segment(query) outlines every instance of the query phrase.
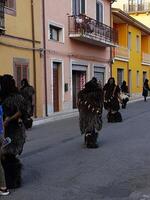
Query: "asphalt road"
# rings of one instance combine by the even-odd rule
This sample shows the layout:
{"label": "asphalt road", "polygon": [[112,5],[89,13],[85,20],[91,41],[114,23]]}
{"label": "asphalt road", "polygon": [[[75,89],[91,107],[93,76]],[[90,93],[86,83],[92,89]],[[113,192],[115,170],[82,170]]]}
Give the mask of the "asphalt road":
{"label": "asphalt road", "polygon": [[100,147],[97,149],[86,149],[83,144],[83,138],[80,134],[78,124],[78,119],[77,117],[49,123],[41,126],[35,126],[32,130],[27,132],[27,139],[21,159],[24,165],[23,174],[23,184],[21,188],[15,190],[11,190],[11,195],[8,197],[0,197],[0,199],[17,200],[150,200],[150,100],[146,103],[142,101],[135,103],[129,104],[126,110],[120,110],[124,119],[122,123],[108,124],[106,120],[106,112],[103,116],[103,128],[100,133],[99,140]]}

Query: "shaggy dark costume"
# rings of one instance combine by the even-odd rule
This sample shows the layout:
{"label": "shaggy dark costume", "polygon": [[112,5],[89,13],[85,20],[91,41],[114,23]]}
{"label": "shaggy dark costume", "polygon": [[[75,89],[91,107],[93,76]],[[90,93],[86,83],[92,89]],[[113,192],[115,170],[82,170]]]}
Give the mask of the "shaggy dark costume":
{"label": "shaggy dark costume", "polygon": [[[5,131],[5,137],[10,137],[11,139],[11,143],[4,148],[3,147],[2,154],[2,162],[5,173],[6,181],[8,189],[9,188],[15,188],[20,186],[21,184],[21,173],[22,165],[19,160],[16,156],[21,154],[23,150],[23,148],[25,141],[25,130],[24,126],[20,117],[22,116],[23,118],[23,112],[24,114],[26,107],[25,109],[24,99],[18,92],[15,86],[15,82],[12,76],[8,75],[4,75],[2,78],[1,83],[1,90],[0,94],[2,102],[3,109],[4,115]],[[7,119],[9,121],[6,123]],[[9,119],[13,118],[13,120]]]}
{"label": "shaggy dark costume", "polygon": [[114,123],[117,122],[122,122],[122,117],[120,113],[121,112],[116,111],[118,112],[111,113],[113,112],[108,112],[107,116],[108,122]]}
{"label": "shaggy dark costume", "polygon": [[26,104],[28,116],[26,120],[25,119],[24,124],[26,128],[27,129],[28,129],[32,127],[33,121],[31,117],[33,116],[33,114],[34,108],[32,98],[33,100],[33,96],[35,93],[34,88],[30,85],[29,84],[27,80],[28,79],[24,79],[21,81],[21,85],[22,87],[20,88],[20,92],[23,97],[24,97]]}
{"label": "shaggy dark costume", "polygon": [[78,96],[78,100],[79,118],[81,134],[85,134],[85,143],[88,148],[95,148],[98,146],[97,143],[98,132],[95,131],[100,131],[102,127],[102,121],[101,116],[102,118],[103,99],[103,92],[101,88],[98,84],[96,78],[93,78],[93,79],[85,84],[85,88],[79,92]]}
{"label": "shaggy dark costume", "polygon": [[33,96],[35,93],[34,88],[30,85],[29,84],[27,80],[28,79],[24,79],[21,81],[21,85],[22,87],[20,88],[20,92],[21,94],[24,98],[27,104],[27,111],[30,117],[33,116],[33,107],[34,109],[33,102]]}
{"label": "shaggy dark costume", "polygon": [[119,111],[120,108],[119,103],[118,96],[119,98],[120,91],[119,87],[115,85],[115,81],[114,78],[110,78],[107,83],[104,87],[104,100],[105,98],[104,106],[106,110],[107,108],[108,112],[107,116],[108,122],[112,122],[112,123],[116,122],[120,122],[122,121],[122,117]]}
{"label": "shaggy dark costume", "polygon": [[147,79],[145,79],[143,87],[143,91],[142,94],[144,97],[144,101],[147,101],[148,91],[150,91],[150,88],[148,82],[150,81]]}
{"label": "shaggy dark costume", "polygon": [[15,156],[11,154],[6,154],[6,156],[3,156],[2,159],[2,164],[4,169],[6,182],[7,188],[11,189],[20,187],[21,185],[22,180],[21,177],[22,165],[19,159]]}

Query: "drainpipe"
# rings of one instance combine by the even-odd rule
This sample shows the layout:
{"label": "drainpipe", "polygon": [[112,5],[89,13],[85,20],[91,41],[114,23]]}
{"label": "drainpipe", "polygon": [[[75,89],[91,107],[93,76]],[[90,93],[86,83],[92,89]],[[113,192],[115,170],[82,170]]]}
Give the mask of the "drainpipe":
{"label": "drainpipe", "polygon": [[[112,77],[112,47],[110,45],[110,77]],[[110,27],[112,27],[112,17],[111,19],[112,14],[111,9],[111,4],[113,3],[110,3]],[[111,38],[111,34],[110,32],[110,36]]]}
{"label": "drainpipe", "polygon": [[[130,92],[129,81],[129,60],[127,63],[127,77],[128,89],[130,93],[131,91]],[[128,23],[127,25],[127,49],[128,47]],[[130,57],[129,55],[129,59],[130,61]],[[130,49],[129,50],[130,52]]]}
{"label": "drainpipe", "polygon": [[43,21],[43,44],[44,52],[42,53],[44,53],[43,57],[44,55],[44,61],[43,59],[44,67],[44,81],[45,95],[45,115],[48,116],[47,100],[47,72],[46,57],[46,49],[45,51],[46,47],[46,37],[45,22],[45,0],[42,0],[42,8],[43,12],[42,10],[43,17],[42,15]]}
{"label": "drainpipe", "polygon": [[34,81],[33,79],[34,84],[35,94],[35,98],[34,102],[35,104],[35,108],[34,117],[37,117],[37,98],[36,91],[37,93],[36,80],[36,61],[35,46],[35,34],[34,19],[34,5],[33,0],[31,0],[31,15],[32,29],[32,40],[33,54],[33,77]]}

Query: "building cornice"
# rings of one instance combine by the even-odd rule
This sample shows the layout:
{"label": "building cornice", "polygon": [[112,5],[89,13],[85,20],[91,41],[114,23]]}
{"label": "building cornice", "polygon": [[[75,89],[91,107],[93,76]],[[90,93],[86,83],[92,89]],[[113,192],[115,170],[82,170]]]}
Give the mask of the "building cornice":
{"label": "building cornice", "polygon": [[129,15],[121,10],[121,9],[116,8],[112,8],[112,14],[120,18],[124,21],[127,22],[127,23],[132,25],[138,28],[144,32],[144,33],[149,34],[150,34],[150,28],[146,26],[140,22]]}

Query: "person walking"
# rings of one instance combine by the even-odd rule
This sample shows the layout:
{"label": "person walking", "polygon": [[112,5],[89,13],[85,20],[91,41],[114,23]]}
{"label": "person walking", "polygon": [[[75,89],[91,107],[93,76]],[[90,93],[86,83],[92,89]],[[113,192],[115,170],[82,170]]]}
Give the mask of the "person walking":
{"label": "person walking", "polygon": [[3,196],[9,195],[9,191],[6,186],[5,174],[4,171],[1,161],[1,150],[3,146],[4,148],[4,145],[3,145],[5,141],[3,137],[3,130],[4,132],[3,127],[3,116],[2,107],[0,104],[0,195]]}
{"label": "person walking", "polygon": [[34,102],[33,98],[34,98],[35,91],[33,87],[34,86],[32,86],[29,84],[27,79],[23,79],[21,82],[21,86],[20,91],[21,94],[24,98],[26,102],[27,106],[27,111],[30,117],[33,116],[34,108],[33,102]]}
{"label": "person walking", "polygon": [[4,171],[1,161],[1,154],[2,142],[2,138],[0,138],[0,195],[3,196],[9,195],[9,191],[6,186],[6,183]]}
{"label": "person walking", "polygon": [[103,100],[103,91],[99,84],[98,83],[96,78],[94,76],[91,80],[85,84],[85,88],[78,93],[78,103],[79,117],[79,121],[81,134],[84,134],[85,138],[85,144],[87,148],[97,148],[98,146],[97,140],[98,136],[98,132],[101,130],[102,126],[102,120]]}
{"label": "person walking", "polygon": [[126,82],[126,81],[123,81],[121,87],[121,96],[120,94],[122,101],[122,108],[125,109],[128,101],[129,101],[128,85],[127,87]]}
{"label": "person walking", "polygon": [[147,79],[145,79],[143,86],[143,90],[142,95],[144,98],[145,103],[147,101],[148,91],[150,91],[149,84],[148,85],[149,80]]}
{"label": "person walking", "polygon": [[103,89],[104,93],[104,108],[109,111],[108,112],[107,116],[108,122],[120,122],[122,121],[122,117],[119,111],[120,107],[119,103],[119,99],[121,102],[120,94],[120,90],[119,85],[118,87],[115,83],[115,79],[112,77],[110,78],[109,78],[108,82],[105,84]]}
{"label": "person walking", "polygon": [[24,99],[19,93],[17,87],[16,89],[15,81],[11,75],[7,74],[2,76],[1,85],[1,91],[0,95],[2,103],[4,124],[4,137],[10,137],[11,139],[11,144],[7,145],[6,147],[2,149],[1,153],[2,159],[2,163],[5,173],[6,183],[8,188],[15,188],[20,187],[21,183],[21,171],[22,165],[18,157],[22,152],[26,138],[25,130],[23,122],[23,118],[25,113],[26,113],[26,109]]}

